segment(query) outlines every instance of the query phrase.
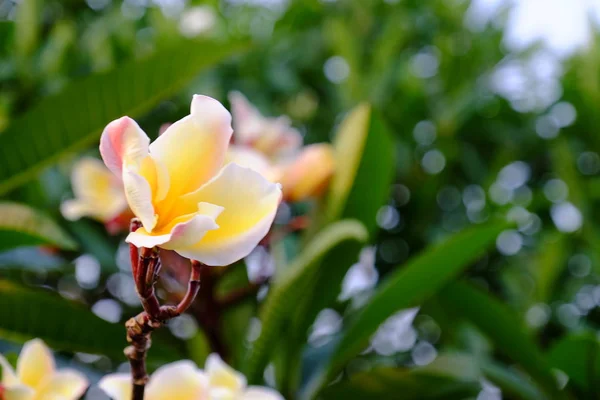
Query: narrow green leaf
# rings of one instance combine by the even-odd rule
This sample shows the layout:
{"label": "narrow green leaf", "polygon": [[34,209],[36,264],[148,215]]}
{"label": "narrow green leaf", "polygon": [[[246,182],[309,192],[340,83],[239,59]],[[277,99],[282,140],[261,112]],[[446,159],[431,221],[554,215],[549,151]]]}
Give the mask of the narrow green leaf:
{"label": "narrow green leaf", "polygon": [[549,365],[566,373],[572,382],[581,389],[590,394],[596,393],[600,393],[600,344],[595,334],[589,333],[582,333],[566,336],[554,344],[547,353],[547,357]]}
{"label": "narrow green leaf", "polygon": [[15,47],[16,55],[23,60],[31,54],[35,50],[38,40],[40,28],[41,16],[41,5],[39,0],[23,0],[17,4],[15,19],[15,33],[18,40],[15,41]]}
{"label": "narrow green leaf", "polygon": [[370,105],[365,103],[353,108],[341,123],[336,133],[333,143],[337,161],[336,172],[332,179],[327,199],[325,203],[325,220],[329,222],[342,218],[352,218],[360,220],[371,233],[376,225],[375,214],[387,198],[394,171],[394,152],[392,139],[381,120],[373,111]]}
{"label": "narrow green leaf", "polygon": [[250,382],[258,381],[262,375],[270,354],[280,336],[285,321],[297,306],[299,301],[306,293],[305,291],[316,271],[321,266],[320,262],[326,254],[339,245],[349,241],[364,241],[367,237],[367,233],[363,225],[357,221],[345,220],[330,225],[321,230],[306,247],[297,259],[293,261],[286,273],[275,281],[270,288],[268,297],[261,309],[262,330],[260,335],[249,351],[246,364],[246,374]]}
{"label": "narrow green leaf", "polygon": [[[55,294],[42,289],[36,290],[27,289],[5,281],[0,281],[0,334],[4,338],[19,342],[23,342],[36,337],[44,340],[54,349],[105,355],[116,360],[124,359],[123,350],[127,345],[125,338],[125,329],[123,325],[110,323],[98,317],[81,305],[62,298]],[[181,352],[158,338],[153,338],[152,348],[149,354],[151,361],[173,361],[181,357]]]}
{"label": "narrow green leaf", "polygon": [[322,399],[344,399],[348,400],[355,399],[365,400],[374,399],[391,399],[400,398],[404,400],[417,400],[434,399],[445,400],[475,398],[481,390],[479,382],[457,380],[451,377],[416,370],[385,368],[378,368],[367,372],[355,374],[348,380],[330,386],[322,392]]}
{"label": "narrow green leaf", "polygon": [[73,250],[77,248],[76,244],[70,236],[65,232],[50,218],[39,211],[25,205],[9,202],[0,202],[0,251],[22,246],[43,245],[50,245],[69,250]]}
{"label": "narrow green leaf", "polygon": [[201,71],[215,64],[226,57],[242,49],[244,45],[210,42],[189,41],[185,40],[169,49],[158,52],[143,60],[130,62],[114,70],[89,76],[72,82],[59,94],[46,97],[30,110],[15,120],[0,137],[0,194],[8,191],[32,178],[36,172],[68,153],[78,150],[97,140],[103,128],[111,121],[124,115],[135,117],[143,114],[164,99],[178,92]]}
{"label": "narrow green leaf", "polygon": [[313,382],[308,392],[317,390],[336,374],[345,363],[363,350],[369,339],[381,324],[390,316],[398,310],[418,305],[439,290],[473,262],[494,242],[498,234],[507,227],[507,223],[502,221],[495,221],[486,224],[474,227],[457,234],[440,244],[428,249],[408,263],[405,267],[401,267],[383,282],[375,294],[348,328],[343,336],[323,374],[319,377],[320,381]]}
{"label": "narrow green leaf", "polygon": [[557,392],[557,384],[543,355],[540,351],[532,337],[525,330],[521,322],[514,313],[498,300],[464,282],[457,282],[449,285],[440,293],[441,301],[448,306],[460,311],[461,315],[471,322],[492,340],[499,350],[518,363],[537,381],[551,398],[562,398]]}

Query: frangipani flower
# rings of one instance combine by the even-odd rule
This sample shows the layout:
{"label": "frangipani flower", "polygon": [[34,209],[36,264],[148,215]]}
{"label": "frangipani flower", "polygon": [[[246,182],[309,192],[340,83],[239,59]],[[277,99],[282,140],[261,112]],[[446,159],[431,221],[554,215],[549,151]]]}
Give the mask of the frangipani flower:
{"label": "frangipani flower", "polygon": [[333,149],[329,144],[322,143],[306,146],[292,163],[282,170],[280,181],[284,189],[285,197],[288,201],[301,201],[308,198],[321,195],[325,190],[335,169],[335,159]]}
{"label": "frangipani flower", "polygon": [[66,219],[76,220],[82,217],[90,217],[104,223],[109,222],[128,210],[127,201],[125,197],[121,180],[113,175],[100,160],[90,157],[85,157],[74,163],[71,177],[71,181],[75,199],[66,200],[61,205],[61,212]]}
{"label": "frangipani flower", "polygon": [[292,155],[302,146],[303,139],[301,135],[296,129],[292,128],[290,119],[286,116],[271,118],[264,117],[240,92],[234,91],[229,94],[229,98],[232,108],[233,120],[236,144],[252,148],[261,153],[269,159],[273,161]]}
{"label": "frangipani flower", "polygon": [[24,344],[18,359],[16,372],[4,357],[0,355],[0,365],[2,372],[2,378],[0,386],[3,390],[1,400],[75,400],[80,398],[88,387],[88,382],[84,375],[74,370],[67,369],[56,370],[54,358],[49,348],[40,339],[34,339]]}
{"label": "frangipani flower", "polygon": [[329,144],[323,143],[302,147],[302,137],[298,131],[292,128],[288,117],[266,118],[239,92],[232,92],[229,96],[232,107],[235,142],[235,146],[231,146],[227,156],[227,160],[256,170],[272,181],[282,183],[285,200],[299,201],[322,194],[328,183],[335,169],[335,162],[333,149]]}
{"label": "frangipani flower", "polygon": [[[160,367],[150,378],[145,391],[145,400],[283,400],[282,396],[273,389],[255,386],[247,386],[246,378],[223,362],[217,354],[211,354],[206,361],[205,371],[198,369],[194,363],[186,360],[173,363]],[[99,387],[103,390],[114,400],[131,400],[131,375],[123,373],[106,375],[99,383]]]}
{"label": "frangipani flower", "polygon": [[149,139],[132,118],[123,117],[110,123],[103,132],[100,144],[100,152],[107,167],[117,176],[122,178],[128,205],[144,226],[127,236],[127,241],[138,247],[158,247],[175,251],[185,257],[213,266],[228,265],[246,256],[268,232],[281,199],[281,188],[253,170],[231,163],[223,167],[232,132],[230,113],[216,100],[206,96],[194,95],[191,106],[191,114],[173,124],[151,144]]}

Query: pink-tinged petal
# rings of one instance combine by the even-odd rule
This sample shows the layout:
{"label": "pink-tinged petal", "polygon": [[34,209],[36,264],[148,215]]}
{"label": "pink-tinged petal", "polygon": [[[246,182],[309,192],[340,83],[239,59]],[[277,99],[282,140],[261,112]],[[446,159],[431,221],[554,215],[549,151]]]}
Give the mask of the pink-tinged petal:
{"label": "pink-tinged petal", "polygon": [[89,384],[89,383],[86,377],[78,371],[65,369],[56,372],[41,386],[36,394],[36,400],[48,400],[56,398],[67,400],[77,400],[82,396]]}
{"label": "pink-tinged petal", "polygon": [[104,377],[100,380],[98,384],[99,388],[103,390],[112,400],[131,400],[132,384],[132,379],[130,374],[126,373],[116,373],[114,374],[110,374]]}
{"label": "pink-tinged petal", "polygon": [[35,397],[35,391],[31,388],[24,385],[16,385],[8,388],[5,388],[2,394],[2,400],[33,400]]}
{"label": "pink-tinged petal", "polygon": [[221,389],[222,391],[226,390],[236,395],[242,393],[246,387],[247,381],[245,376],[228,365],[222,360],[218,354],[213,353],[208,356],[205,366],[205,370],[210,384],[211,389]]}
{"label": "pink-tinged petal", "polygon": [[291,120],[286,116],[282,116],[274,118],[264,117],[241,93],[234,91],[229,94],[229,99],[232,107],[234,134],[236,144],[252,147],[270,158],[277,159],[285,158],[296,152],[302,145],[303,139],[301,134],[291,126]]}
{"label": "pink-tinged petal", "polygon": [[285,400],[281,394],[275,390],[267,387],[250,386],[238,400]]}
{"label": "pink-tinged petal", "polygon": [[187,400],[198,400],[207,399],[208,389],[208,380],[205,374],[191,361],[185,360],[172,363],[161,367],[153,373],[146,388],[146,400],[164,400],[168,399]]}
{"label": "pink-tinged petal", "polygon": [[122,171],[124,164],[137,164],[148,155],[148,149],[150,140],[144,132],[133,119],[127,117],[123,117],[108,124],[102,134],[100,141],[100,152],[105,164],[116,176],[121,177]]}
{"label": "pink-tinged petal", "polygon": [[232,134],[231,121],[231,115],[218,101],[206,96],[194,95],[191,105],[191,114],[173,124],[154,142],[149,146],[152,157],[165,166],[170,177],[170,189],[166,200],[194,191],[210,179],[219,171],[224,161],[226,150]]}
{"label": "pink-tinged petal", "polygon": [[19,384],[19,380],[14,370],[8,361],[0,354],[0,373],[1,371],[0,379],[1,377],[0,383],[5,386],[11,386]]}
{"label": "pink-tinged petal", "polygon": [[141,175],[133,170],[126,167],[123,170],[123,181],[125,190],[125,194],[130,208],[134,214],[138,217],[147,231],[151,232],[156,225],[158,217],[155,213],[154,207],[152,201],[152,190],[149,182]]}
{"label": "pink-tinged petal", "polygon": [[55,369],[55,364],[53,354],[41,339],[34,339],[26,342],[22,349],[17,362],[17,375],[21,383],[36,389],[47,379],[54,375]]}
{"label": "pink-tinged petal", "polygon": [[[216,220],[220,228],[210,231],[197,243],[192,246],[173,249],[183,256],[200,261],[208,265],[217,266],[228,265],[248,255],[268,232],[275,216],[281,197],[281,190],[278,184],[272,183],[256,172],[250,169],[241,167],[236,164],[227,164],[219,175],[195,192],[183,197],[181,201],[193,204],[200,202],[206,202],[224,207],[223,211]],[[182,210],[188,207],[180,206]]]}

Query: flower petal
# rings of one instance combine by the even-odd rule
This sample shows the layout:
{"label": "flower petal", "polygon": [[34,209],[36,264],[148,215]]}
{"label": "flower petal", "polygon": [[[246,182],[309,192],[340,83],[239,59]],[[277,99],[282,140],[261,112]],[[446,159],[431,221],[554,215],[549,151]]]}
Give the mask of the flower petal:
{"label": "flower petal", "polygon": [[271,181],[273,181],[270,176],[271,170],[271,165],[268,159],[260,153],[250,147],[235,145],[230,145],[227,152],[225,163],[235,163],[243,167],[249,168],[261,174]]}
{"label": "flower petal", "polygon": [[197,212],[193,214],[188,214],[174,219],[166,226],[149,234],[146,229],[141,228],[136,231],[129,234],[126,241],[133,244],[138,247],[145,247],[150,248],[156,246],[170,250],[182,247],[187,247],[192,245],[201,240],[208,231],[220,228],[215,221],[219,214],[223,211],[223,207],[218,206],[208,203],[199,203]]}
{"label": "flower petal", "polygon": [[125,167],[123,170],[123,180],[127,201],[132,211],[140,220],[146,230],[151,232],[156,225],[158,217],[155,213],[152,201],[152,190],[149,182],[143,176],[136,172],[133,168]]}
{"label": "flower petal", "polygon": [[5,386],[10,386],[19,384],[19,380],[14,370],[8,361],[0,353],[0,372],[2,373],[0,382]]}
{"label": "flower petal", "polygon": [[55,370],[55,364],[53,355],[48,347],[39,339],[35,339],[26,342],[22,349],[17,362],[17,375],[22,383],[32,388],[36,389],[54,374]]}
{"label": "flower petal", "polygon": [[240,92],[234,91],[229,94],[229,98],[232,108],[235,139],[236,143],[252,147],[270,157],[284,157],[298,150],[303,141],[302,136],[298,131],[291,126],[291,120],[286,116],[271,118],[264,117]]}
{"label": "flower petal", "polygon": [[212,178],[221,168],[232,133],[231,122],[231,115],[218,101],[206,96],[194,95],[191,105],[191,114],[173,124],[149,146],[151,155],[166,167],[171,180],[168,198],[175,198],[180,195],[193,191]]}
{"label": "flower petal", "polygon": [[[246,378],[245,376],[228,365],[222,360],[218,354],[213,353],[208,356],[206,361],[205,368],[207,374],[211,389],[226,389],[235,394],[242,393],[247,384]],[[225,390],[221,390],[221,392],[225,392]]]}
{"label": "flower petal", "polygon": [[102,378],[98,383],[99,388],[103,390],[111,399],[116,400],[130,400],[132,392],[132,382],[131,375],[127,373],[116,373],[114,374],[110,374]]}
{"label": "flower petal", "polygon": [[250,386],[243,394],[238,400],[285,400],[283,396],[275,390],[267,387]]}
{"label": "flower petal", "polygon": [[75,199],[65,201],[61,205],[61,212],[68,220],[75,220],[85,216],[89,216],[103,222],[109,221],[127,209],[127,202],[123,192],[123,186],[120,179],[114,176],[100,160],[90,157],[84,157],[73,165],[71,181]]}
{"label": "flower petal", "polygon": [[323,192],[334,172],[335,166],[335,158],[331,145],[323,143],[306,146],[293,163],[284,169],[281,180],[285,198],[291,201],[300,201],[312,196],[316,196]]}
{"label": "flower petal", "polygon": [[167,399],[188,400],[205,399],[208,391],[208,379],[204,373],[192,362],[188,360],[184,360],[169,364],[161,367],[154,372],[146,388],[146,400],[163,400]]}
{"label": "flower petal", "polygon": [[87,378],[79,372],[74,370],[60,370],[50,377],[39,389],[36,395],[36,400],[48,400],[56,398],[60,398],[66,400],[77,400],[82,396],[89,384]]}
{"label": "flower petal", "polygon": [[2,400],[33,400],[35,396],[35,391],[32,389],[24,385],[15,385],[4,389]]}
{"label": "flower petal", "polygon": [[100,141],[100,152],[105,164],[116,176],[121,177],[123,166],[126,163],[139,163],[142,159],[148,155],[148,149],[150,140],[144,132],[133,119],[127,117],[123,117],[108,124],[102,134]]}
{"label": "flower petal", "polygon": [[[200,261],[208,265],[219,266],[228,265],[248,255],[268,232],[275,216],[281,197],[281,190],[278,184],[272,183],[256,172],[250,169],[241,167],[236,164],[228,164],[215,178],[195,192],[182,197],[181,201],[191,207],[199,202],[206,202],[224,207],[223,211],[216,220],[220,228],[210,231],[197,243],[192,246],[174,249],[183,256]],[[181,206],[183,210],[187,206]]]}

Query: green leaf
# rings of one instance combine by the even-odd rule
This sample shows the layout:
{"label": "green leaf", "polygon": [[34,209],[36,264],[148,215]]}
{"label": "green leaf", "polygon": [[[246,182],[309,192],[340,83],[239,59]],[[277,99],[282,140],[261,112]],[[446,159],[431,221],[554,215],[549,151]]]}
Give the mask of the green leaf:
{"label": "green leaf", "polygon": [[385,368],[377,368],[367,372],[359,373],[352,376],[349,380],[334,384],[329,387],[322,392],[322,399],[344,399],[348,400],[355,399],[365,400],[374,399],[389,399],[400,398],[404,400],[417,400],[434,399],[445,400],[475,398],[481,390],[480,383],[471,381],[461,381],[448,376],[416,370]]}
{"label": "green leaf", "polygon": [[589,333],[567,335],[555,343],[553,345],[547,353],[548,364],[552,367],[560,370],[567,374],[569,378],[569,382],[572,382],[581,389],[590,394],[590,399],[592,393],[600,393],[600,344],[595,334]]}
{"label": "green leaf", "polygon": [[[110,323],[98,317],[81,305],[62,298],[55,294],[42,289],[32,290],[20,287],[5,281],[0,281],[0,335],[5,338],[19,342],[23,342],[36,337],[44,340],[54,349],[105,355],[115,360],[125,360],[123,350],[127,345],[125,338],[125,329],[123,325]],[[158,338],[153,338],[152,348],[149,353],[150,361],[173,361],[181,357],[181,352]]]}
{"label": "green leaf", "polygon": [[73,250],[77,248],[76,244],[70,236],[65,232],[50,218],[39,211],[25,205],[9,202],[0,202],[0,251],[2,251],[22,246],[45,245],[50,245],[69,250]]}
{"label": "green leaf", "polygon": [[260,336],[254,343],[248,354],[245,371],[250,382],[259,381],[268,362],[269,356],[281,334],[286,320],[296,307],[301,298],[305,295],[305,291],[315,273],[321,265],[321,261],[325,255],[337,246],[348,241],[364,241],[367,237],[367,233],[363,225],[357,221],[345,220],[330,225],[321,230],[307,246],[303,252],[292,263],[286,273],[278,277],[270,288],[268,297],[261,309],[262,330]]}
{"label": "green leaf", "polygon": [[15,41],[15,45],[16,55],[23,60],[25,59],[35,51],[39,37],[39,34],[41,26],[41,5],[39,0],[22,0],[17,5],[15,19],[15,36],[20,39]]}
{"label": "green leaf", "polygon": [[394,174],[394,146],[392,138],[381,120],[368,104],[361,104],[353,109],[342,122],[337,132],[333,143],[337,159],[336,172],[332,179],[326,205],[326,221],[351,218],[361,221],[371,234],[376,228],[376,214],[379,209],[387,200]]}
{"label": "green leaf", "polygon": [[130,62],[110,72],[97,74],[73,81],[59,94],[46,97],[30,110],[15,120],[0,137],[0,194],[8,191],[34,177],[36,172],[67,154],[81,149],[97,140],[103,128],[111,121],[124,115],[135,117],[142,115],[164,99],[178,92],[200,72],[242,48],[241,44],[191,41],[185,40],[167,50],[160,51],[143,60]]}
{"label": "green leaf", "polygon": [[461,315],[471,322],[492,340],[499,350],[514,361],[519,363],[541,386],[551,398],[562,398],[557,393],[557,384],[543,355],[534,340],[524,328],[521,322],[512,311],[498,300],[464,282],[456,282],[447,286],[440,294],[441,302],[447,306],[459,311]]}
{"label": "green leaf", "polygon": [[383,322],[398,310],[418,305],[435,293],[478,258],[495,240],[498,234],[508,226],[507,222],[495,221],[486,224],[474,227],[457,234],[440,244],[428,249],[412,260],[404,267],[400,267],[383,282],[366,306],[362,309],[344,334],[323,374],[312,383],[309,391],[316,390],[334,376],[344,364],[363,350],[369,339]]}

